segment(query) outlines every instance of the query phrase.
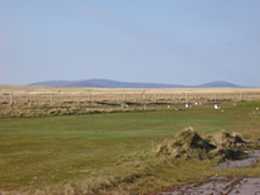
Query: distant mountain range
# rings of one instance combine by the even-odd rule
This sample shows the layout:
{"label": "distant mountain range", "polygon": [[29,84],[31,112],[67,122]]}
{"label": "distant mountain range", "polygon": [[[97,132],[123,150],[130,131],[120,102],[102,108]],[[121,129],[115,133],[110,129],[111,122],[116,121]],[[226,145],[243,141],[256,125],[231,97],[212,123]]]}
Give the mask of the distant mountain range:
{"label": "distant mountain range", "polygon": [[130,82],[124,82],[112,80],[104,79],[88,79],[90,80],[69,81],[62,80],[52,81],[48,81],[38,82],[30,84],[30,86],[36,86],[57,87],[83,87],[104,88],[233,88],[242,87],[240,86],[229,82],[223,81],[216,81],[203,84],[199,85],[184,85],[172,84],[152,83]]}

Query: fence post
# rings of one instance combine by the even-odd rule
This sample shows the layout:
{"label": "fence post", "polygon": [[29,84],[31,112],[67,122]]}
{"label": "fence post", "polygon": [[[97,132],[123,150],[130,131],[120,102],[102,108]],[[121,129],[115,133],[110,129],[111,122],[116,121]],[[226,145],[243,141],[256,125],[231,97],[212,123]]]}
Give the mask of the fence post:
{"label": "fence post", "polygon": [[145,89],[142,93],[143,106],[143,110],[146,110],[145,95]]}
{"label": "fence post", "polygon": [[13,93],[10,93],[9,96],[9,103],[11,107],[13,106],[14,102],[14,100]]}

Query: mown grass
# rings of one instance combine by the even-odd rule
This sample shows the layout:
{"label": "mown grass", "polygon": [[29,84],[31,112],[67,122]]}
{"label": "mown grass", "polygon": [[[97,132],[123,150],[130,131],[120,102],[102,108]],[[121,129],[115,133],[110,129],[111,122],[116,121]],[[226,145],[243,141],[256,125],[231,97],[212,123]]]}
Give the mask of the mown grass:
{"label": "mown grass", "polygon": [[[153,175],[138,180],[139,184],[134,188],[149,188],[157,183],[157,188],[199,179],[214,173],[207,169],[212,162],[195,163],[185,162],[165,166],[163,162],[158,164],[156,158],[152,156],[152,147],[162,139],[174,135],[177,131],[191,125],[197,130],[208,133],[224,129],[240,132],[247,137],[257,139],[260,135],[260,113],[254,109],[260,106],[260,102],[244,102],[235,106],[231,104],[224,105],[224,112],[214,110],[210,107],[195,107],[189,110],[183,111],[163,110],[159,111],[99,114],[38,118],[24,118],[0,119],[0,189],[9,190],[15,190],[25,188],[36,188],[63,183],[89,180],[93,181],[97,178],[116,177],[127,175],[137,171],[144,172]],[[205,171],[201,171],[203,167]]]}

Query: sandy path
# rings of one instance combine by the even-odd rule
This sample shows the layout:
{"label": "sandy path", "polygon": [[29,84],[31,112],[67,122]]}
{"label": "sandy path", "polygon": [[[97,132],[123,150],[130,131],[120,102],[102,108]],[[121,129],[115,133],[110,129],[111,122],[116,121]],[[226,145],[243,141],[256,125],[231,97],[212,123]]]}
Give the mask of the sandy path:
{"label": "sandy path", "polygon": [[163,192],[156,194],[159,195],[260,195],[260,178],[232,178],[234,179],[219,177],[213,177],[215,178],[211,178],[208,182],[198,185],[189,185],[178,188],[173,189],[168,191],[169,192]]}

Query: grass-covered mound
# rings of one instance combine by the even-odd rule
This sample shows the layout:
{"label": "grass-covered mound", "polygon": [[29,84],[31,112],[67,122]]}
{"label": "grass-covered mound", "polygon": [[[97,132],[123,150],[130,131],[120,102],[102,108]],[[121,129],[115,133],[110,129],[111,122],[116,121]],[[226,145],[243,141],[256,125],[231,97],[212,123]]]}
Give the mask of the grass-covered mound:
{"label": "grass-covered mound", "polygon": [[157,146],[156,152],[157,156],[170,158],[175,159],[180,159],[178,158],[187,159],[195,158],[198,159],[208,159],[217,158],[221,160],[227,160],[225,159],[233,160],[245,158],[247,155],[247,150],[252,146],[251,142],[246,141],[244,138],[237,133],[232,133],[225,131],[211,135],[211,136],[204,137],[197,132],[193,130],[194,129],[190,127],[177,134],[174,138],[165,140]]}

